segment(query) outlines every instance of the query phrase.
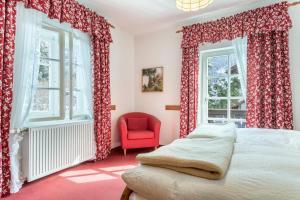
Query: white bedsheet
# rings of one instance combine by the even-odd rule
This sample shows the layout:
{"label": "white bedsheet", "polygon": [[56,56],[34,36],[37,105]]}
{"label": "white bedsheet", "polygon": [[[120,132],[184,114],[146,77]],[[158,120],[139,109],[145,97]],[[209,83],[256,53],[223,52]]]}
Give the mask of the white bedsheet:
{"label": "white bedsheet", "polygon": [[143,197],[133,192],[130,196],[129,200],[148,200]]}
{"label": "white bedsheet", "polygon": [[146,166],[141,166],[127,172],[123,175],[125,181],[130,189],[136,193],[131,195],[131,200],[228,200],[300,200],[300,132],[294,131],[271,130],[265,129],[239,129],[238,132],[234,152],[229,169],[223,180],[208,180],[179,173],[171,170]]}

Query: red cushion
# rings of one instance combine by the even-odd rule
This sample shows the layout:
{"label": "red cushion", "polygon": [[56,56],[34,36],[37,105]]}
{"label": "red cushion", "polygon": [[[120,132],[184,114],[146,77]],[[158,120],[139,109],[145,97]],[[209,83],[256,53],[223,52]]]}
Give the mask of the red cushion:
{"label": "red cushion", "polygon": [[148,126],[148,122],[147,118],[128,118],[127,121],[128,130],[147,130]]}
{"label": "red cushion", "polygon": [[152,131],[145,130],[142,130],[138,131],[128,131],[128,138],[129,140],[142,139],[149,139],[154,138],[154,132]]}

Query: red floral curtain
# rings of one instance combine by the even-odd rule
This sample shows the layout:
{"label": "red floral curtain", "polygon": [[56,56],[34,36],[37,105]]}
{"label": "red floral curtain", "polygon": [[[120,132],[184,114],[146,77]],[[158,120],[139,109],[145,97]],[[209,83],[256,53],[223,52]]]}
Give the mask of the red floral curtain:
{"label": "red floral curtain", "polygon": [[[184,137],[195,128],[196,124],[197,100],[197,76],[193,73],[198,73],[198,69],[194,66],[198,61],[199,56],[196,49],[200,44],[207,43],[215,43],[224,40],[232,40],[238,37],[248,36],[250,44],[248,48],[248,71],[250,71],[248,78],[248,96],[247,127],[283,128],[292,129],[292,112],[291,93],[289,69],[288,44],[288,32],[292,25],[288,12],[288,2],[283,2],[277,4],[248,11],[232,16],[201,24],[199,23],[183,27],[183,39],[182,43],[183,55],[183,62],[181,78],[181,91],[180,136]],[[263,76],[263,70],[268,75],[273,82],[267,83],[260,82],[260,87],[255,87]],[[264,67],[270,68],[268,73]],[[255,76],[257,80],[249,78]],[[259,49],[261,54],[256,53]],[[264,104],[270,103],[269,106]],[[274,87],[278,87],[275,91]]]}
{"label": "red floral curtain", "polygon": [[73,28],[78,29],[84,32],[88,33],[93,37],[97,38],[102,41],[109,43],[113,42],[112,41],[111,35],[108,22],[101,16],[85,7],[74,0],[16,0],[20,2],[23,2],[26,8],[31,8],[42,12],[48,15],[48,17],[52,19],[56,19],[63,23],[63,22],[71,24]]}
{"label": "red floral curtain", "polygon": [[15,28],[16,20],[16,2],[13,0],[1,0],[0,3],[0,191],[1,197],[9,196],[10,192],[10,162],[8,140],[9,136],[10,116],[12,105],[12,95],[13,73],[14,51],[14,41],[16,26]]}
{"label": "red floral curtain", "polygon": [[195,24],[188,26],[183,27],[183,36],[182,47],[186,47],[195,46],[204,43],[214,43],[218,42],[222,40],[232,40],[238,37],[249,36],[247,35],[262,33],[268,33],[272,31],[288,31],[292,25],[290,17],[288,13],[288,2],[283,2],[277,4],[248,11],[225,18],[225,17],[215,21],[208,22],[201,24]]}
{"label": "red floral curtain", "polygon": [[199,66],[198,55],[199,54],[198,45],[193,47],[183,48],[183,58],[181,78],[181,87],[180,116],[180,137],[182,138],[186,136],[193,130],[196,128],[197,120],[197,113],[198,105],[197,107],[198,99],[198,70]]}
{"label": "red floral curtain", "polygon": [[110,83],[109,56],[109,43],[101,41],[97,37],[92,39],[93,46],[94,52],[93,50],[94,64],[94,123],[96,135],[96,150],[97,148],[96,157],[98,160],[105,159],[109,155],[111,148],[111,106]]}
{"label": "red floral curtain", "polygon": [[73,28],[89,33],[92,39],[93,47],[94,64],[93,68],[94,76],[94,125],[96,144],[96,156],[97,160],[105,159],[109,154],[111,146],[111,112],[110,107],[111,103],[110,88],[109,63],[109,47],[112,40],[109,25],[105,18],[86,8],[74,0],[17,0],[24,3],[25,7],[35,9],[48,15],[52,19],[58,19],[61,23],[64,22],[71,24]]}
{"label": "red floral curtain", "polygon": [[264,34],[252,35],[248,36],[248,75],[247,120],[247,127],[269,128],[282,129],[293,129],[293,122],[292,101],[290,77],[289,64],[288,37],[288,31],[274,31]]}

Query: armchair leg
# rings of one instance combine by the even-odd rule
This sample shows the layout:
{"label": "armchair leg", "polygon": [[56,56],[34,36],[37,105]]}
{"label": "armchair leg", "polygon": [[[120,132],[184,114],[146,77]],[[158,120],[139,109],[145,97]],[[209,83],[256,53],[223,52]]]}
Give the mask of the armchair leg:
{"label": "armchair leg", "polygon": [[125,157],[126,155],[127,150],[125,149],[123,149],[124,155]]}
{"label": "armchair leg", "polygon": [[155,151],[158,147],[156,147],[158,146],[154,147]]}

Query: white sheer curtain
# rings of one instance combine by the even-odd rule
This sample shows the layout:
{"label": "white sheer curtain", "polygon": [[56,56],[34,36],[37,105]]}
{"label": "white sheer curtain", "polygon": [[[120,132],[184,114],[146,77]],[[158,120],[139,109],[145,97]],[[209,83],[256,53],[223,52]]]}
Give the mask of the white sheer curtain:
{"label": "white sheer curtain", "polygon": [[[65,31],[73,34],[73,39],[73,65],[76,61],[80,66],[80,68],[74,65],[72,66],[74,71],[77,70],[76,76],[77,82],[80,83],[77,87],[82,90],[83,94],[82,98],[83,102],[83,108],[81,108],[81,113],[77,113],[83,115],[81,114],[87,115],[89,119],[93,119],[93,113],[92,80],[92,71],[91,48],[91,41],[89,35],[78,30],[72,28],[69,24],[65,23],[62,24],[55,20],[50,19],[46,16],[43,16],[43,22],[49,25]],[[67,46],[65,52],[70,50]]]}
{"label": "white sheer curtain", "polygon": [[244,99],[246,99],[247,93],[247,38],[245,37],[243,38],[238,38],[232,41],[232,45],[234,46],[235,53],[237,57],[237,61],[238,69],[240,75],[240,79],[241,83],[242,91]]}
{"label": "white sheer curtain", "polygon": [[17,9],[16,27],[15,48],[14,73],[12,114],[11,115],[11,129],[12,129],[9,140],[11,163],[11,193],[17,193],[22,186],[23,182],[20,171],[20,157],[19,152],[20,142],[23,138],[19,133],[19,129],[23,128],[30,110],[32,97],[34,92],[33,82],[37,81],[39,54],[38,56],[39,38],[39,32],[42,22],[42,18],[40,13],[34,10],[24,8],[23,4],[19,3],[18,2]]}
{"label": "white sheer curtain", "polygon": [[79,77],[80,83],[82,83],[83,98],[84,104],[85,105],[88,117],[91,119],[93,118],[93,108],[92,87],[92,74],[91,53],[91,48],[90,37],[86,34],[85,34],[77,32],[73,33],[79,38],[79,44],[80,48],[79,49],[77,48],[73,50],[78,52],[77,53],[79,59],[80,57],[79,63],[83,64],[82,65],[82,69],[83,73]]}

